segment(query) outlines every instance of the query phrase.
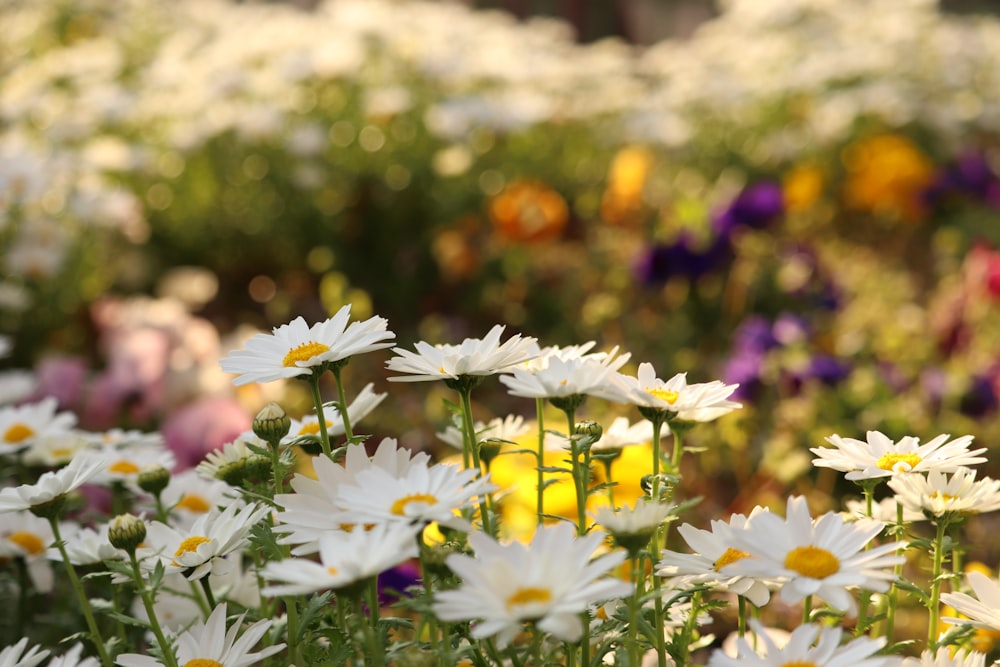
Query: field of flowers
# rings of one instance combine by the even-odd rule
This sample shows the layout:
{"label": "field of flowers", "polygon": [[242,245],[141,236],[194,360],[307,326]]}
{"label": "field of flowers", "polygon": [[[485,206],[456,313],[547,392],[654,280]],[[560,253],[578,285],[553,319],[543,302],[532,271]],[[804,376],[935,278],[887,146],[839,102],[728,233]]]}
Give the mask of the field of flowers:
{"label": "field of flowers", "polygon": [[897,667],[900,660],[978,667],[1000,655],[1000,542],[995,541],[1000,484],[1000,103],[1000,19],[943,13],[932,0],[730,0],[691,37],[641,48],[612,40],[580,45],[564,23],[417,0],[329,0],[310,12],[281,4],[144,0],[0,0],[0,587],[10,611],[0,617],[0,666],[485,665],[728,665]]}

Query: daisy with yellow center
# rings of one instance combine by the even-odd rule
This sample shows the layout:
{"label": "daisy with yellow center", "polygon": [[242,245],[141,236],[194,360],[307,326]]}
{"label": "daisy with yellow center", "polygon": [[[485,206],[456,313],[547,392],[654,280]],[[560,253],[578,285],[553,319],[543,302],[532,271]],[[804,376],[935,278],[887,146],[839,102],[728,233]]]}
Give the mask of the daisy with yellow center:
{"label": "daisy with yellow center", "polygon": [[[746,530],[748,518],[741,514],[733,514],[729,521],[713,520],[708,531],[684,523],[677,530],[694,553],[686,554],[663,549],[656,575],[671,578],[670,587],[675,588],[686,588],[700,584],[709,584],[744,597],[760,608],[770,600],[769,586],[774,584],[768,580],[754,576],[735,576],[724,571],[728,565],[750,557],[749,553],[736,547],[735,532]],[[750,519],[768,510],[759,506],[750,513]]]}
{"label": "daisy with yellow center", "polygon": [[69,434],[76,422],[75,416],[68,412],[57,412],[58,406],[56,399],[49,397],[38,402],[16,406],[0,406],[0,455],[13,454],[31,446],[39,438]]}
{"label": "daisy with yellow center", "polygon": [[161,445],[146,444],[120,445],[109,443],[100,447],[97,451],[108,463],[91,483],[107,486],[114,484],[125,484],[134,490],[138,491],[136,484],[140,472],[160,466],[169,471],[175,467],[176,459],[172,451]]}
{"label": "daisy with yellow center", "polygon": [[[54,541],[53,531],[48,520],[36,516],[27,511],[0,514],[0,560],[19,558],[23,560],[35,592],[46,593],[52,591],[54,579],[50,560],[49,547]],[[64,525],[68,532],[75,531],[75,527]]]}
{"label": "daisy with yellow center", "polygon": [[922,519],[936,520],[952,516],[964,516],[990,512],[1000,509],[1000,481],[987,477],[977,480],[975,471],[968,468],[959,468],[950,475],[933,469],[926,475],[914,475],[896,476],[889,481],[888,485],[895,494],[895,499],[903,508]]}
{"label": "daisy with yellow center", "polygon": [[171,524],[174,528],[183,529],[190,528],[196,520],[216,508],[237,502],[236,495],[228,484],[220,480],[203,478],[193,469],[188,469],[172,475],[168,484],[161,495],[164,506],[169,510],[171,517]]}
{"label": "daisy with yellow center", "polygon": [[244,549],[249,543],[249,533],[252,527],[266,516],[270,511],[267,506],[250,505],[242,506],[237,503],[231,503],[222,511],[214,510],[198,518],[187,531],[181,532],[168,525],[154,521],[147,527],[146,547],[138,549],[136,555],[145,567],[152,568],[157,557],[166,567],[168,571],[182,571],[189,580],[199,579],[215,571],[227,570],[229,566],[225,558],[228,554]]}
{"label": "daisy with yellow center", "polygon": [[913,436],[906,436],[896,442],[879,431],[868,431],[864,441],[833,435],[825,439],[832,447],[819,447],[810,449],[818,457],[812,460],[815,466],[830,468],[846,473],[845,478],[853,481],[887,478],[903,473],[931,471],[953,472],[960,467],[973,465],[987,461],[981,454],[985,452],[985,448],[970,450],[973,437],[968,435],[951,440],[949,434],[940,435],[921,445],[919,439]]}
{"label": "daisy with yellow center", "polygon": [[371,578],[407,560],[417,557],[417,535],[420,528],[397,522],[376,525],[367,530],[338,531],[325,533],[318,541],[319,559],[291,558],[267,563],[261,573],[265,580],[272,583],[261,590],[264,596],[302,595],[327,590],[337,590]]}
{"label": "daisy with yellow center", "polygon": [[239,385],[312,375],[315,369],[325,364],[344,360],[356,355],[390,347],[396,334],[387,330],[387,321],[380,317],[350,323],[350,304],[343,307],[331,318],[311,326],[301,317],[273,329],[271,334],[260,333],[249,339],[243,349],[234,351],[221,361],[223,371],[238,375],[233,384]]}
{"label": "daisy with yellow center", "polygon": [[[283,650],[286,644],[276,644],[257,651],[252,650],[264,636],[272,624],[272,620],[260,620],[243,629],[243,613],[227,628],[227,605],[223,603],[214,609],[206,621],[197,620],[187,629],[175,635],[173,643],[176,648],[176,664],[180,667],[250,667]],[[124,667],[159,667],[165,664],[156,658],[138,654],[121,654],[116,659],[116,663]]]}
{"label": "daisy with yellow center", "polygon": [[679,373],[666,380],[658,378],[652,364],[642,362],[635,377],[628,376],[616,373],[609,377],[609,382],[598,395],[610,400],[669,413],[670,418],[690,422],[701,422],[712,421],[743,406],[729,398],[739,386],[726,384],[720,381],[712,381],[705,383],[688,383],[686,373]]}
{"label": "daisy with yellow center", "polygon": [[895,656],[877,654],[887,641],[884,637],[874,639],[863,636],[842,644],[843,631],[842,627],[826,627],[814,624],[801,625],[793,631],[786,641],[778,643],[758,621],[751,620],[751,628],[756,640],[751,644],[750,636],[737,638],[735,655],[728,654],[722,649],[715,650],[709,659],[708,667],[892,667],[898,664],[899,658]]}
{"label": "daisy with yellow center", "polygon": [[532,622],[541,631],[561,640],[576,642],[584,632],[580,615],[595,603],[624,597],[632,593],[631,585],[606,575],[626,558],[625,551],[617,551],[590,559],[604,539],[605,534],[598,529],[579,539],[572,524],[561,523],[540,528],[529,544],[518,543],[500,544],[481,532],[470,534],[469,543],[476,557],[459,554],[450,555],[445,563],[462,581],[459,588],[438,593],[433,604],[435,614],[444,621],[474,621],[471,634],[475,638],[495,637],[499,646],[506,646],[522,628],[524,622]]}
{"label": "daisy with yellow center", "polygon": [[506,327],[497,324],[482,339],[468,338],[458,345],[448,344],[432,345],[421,340],[415,344],[415,352],[397,347],[392,350],[398,355],[389,360],[386,365],[387,370],[404,374],[388,378],[390,381],[407,382],[443,380],[457,380],[462,376],[483,377],[503,372],[538,356],[539,350],[536,339],[516,334],[501,344],[500,339]]}
{"label": "daisy with yellow center", "polygon": [[[374,392],[374,383],[368,383],[347,407],[348,420],[352,427],[369,414],[382,403],[388,394]],[[320,431],[319,422],[315,415],[308,415],[300,419],[292,419],[288,434],[281,440],[282,444],[290,444],[306,436],[318,437]],[[344,420],[335,406],[324,407],[323,413],[329,437],[343,436],[346,432]]]}
{"label": "daisy with yellow center", "polygon": [[850,591],[859,588],[875,592],[885,592],[894,577],[892,568],[905,560],[895,552],[901,547],[895,542],[866,549],[866,545],[883,530],[885,523],[864,519],[848,524],[840,514],[830,512],[814,520],[810,516],[805,497],[794,497],[788,500],[786,520],[770,512],[759,513],[746,523],[744,530],[732,533],[732,547],[749,555],[721,567],[721,575],[758,577],[777,582],[782,600],[788,603],[796,603],[811,595],[824,600],[837,610],[852,614],[856,612],[856,603]]}

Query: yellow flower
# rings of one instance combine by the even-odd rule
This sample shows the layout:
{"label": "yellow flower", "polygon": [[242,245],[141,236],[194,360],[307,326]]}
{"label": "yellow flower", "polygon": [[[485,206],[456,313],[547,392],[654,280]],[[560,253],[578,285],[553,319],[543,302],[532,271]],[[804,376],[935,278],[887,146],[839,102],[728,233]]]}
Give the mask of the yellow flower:
{"label": "yellow flower", "polygon": [[845,203],[850,208],[909,222],[916,222],[922,219],[926,212],[922,194],[931,183],[934,173],[932,161],[911,141],[901,135],[884,134],[866,138],[846,148],[841,158],[847,173],[844,188]]}
{"label": "yellow flower", "polygon": [[525,179],[513,182],[489,202],[490,219],[497,233],[505,239],[517,242],[531,242],[548,240],[558,237],[563,231],[569,222],[569,211],[567,203],[561,195],[546,184],[539,181]]}
{"label": "yellow flower", "polygon": [[627,225],[639,222],[643,211],[643,203],[642,196],[646,181],[653,165],[653,155],[648,149],[638,146],[627,146],[619,151],[613,159],[609,169],[607,187],[602,196],[600,208],[601,217],[606,222],[613,225]]}
{"label": "yellow flower", "polygon": [[794,167],[783,177],[782,186],[785,205],[788,212],[798,212],[807,210],[814,206],[822,195],[826,180],[824,172],[818,165],[805,163]]}

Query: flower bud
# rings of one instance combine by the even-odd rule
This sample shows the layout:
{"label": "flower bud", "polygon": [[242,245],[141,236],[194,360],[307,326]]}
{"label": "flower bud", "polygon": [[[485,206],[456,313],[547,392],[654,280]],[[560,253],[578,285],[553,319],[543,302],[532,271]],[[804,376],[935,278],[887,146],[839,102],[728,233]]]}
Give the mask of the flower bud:
{"label": "flower bud", "polygon": [[603,428],[600,423],[590,420],[584,420],[575,424],[574,430],[574,434],[588,437],[593,439],[595,442],[601,438],[603,434]]}
{"label": "flower bud", "polygon": [[108,537],[111,544],[115,547],[132,554],[145,538],[147,531],[144,521],[133,515],[127,513],[116,516],[111,520],[108,531]]}
{"label": "flower bud", "polygon": [[143,469],[139,474],[137,478],[137,484],[143,490],[156,496],[159,496],[169,483],[171,475],[169,471],[161,465],[156,465]]}
{"label": "flower bud", "polygon": [[265,480],[271,475],[272,465],[270,458],[256,454],[254,454],[244,459],[242,468],[244,479],[255,481]]}
{"label": "flower bud", "polygon": [[270,402],[262,409],[258,413],[254,419],[252,425],[253,432],[259,437],[273,446],[288,434],[291,424],[291,420],[283,409],[276,402]]}

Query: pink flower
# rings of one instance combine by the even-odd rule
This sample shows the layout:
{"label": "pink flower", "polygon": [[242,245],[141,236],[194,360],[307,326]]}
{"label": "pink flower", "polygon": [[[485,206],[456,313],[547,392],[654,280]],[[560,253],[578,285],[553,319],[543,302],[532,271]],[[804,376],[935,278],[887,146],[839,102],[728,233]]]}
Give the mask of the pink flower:
{"label": "pink flower", "polygon": [[206,453],[222,447],[226,443],[234,440],[252,427],[252,416],[245,411],[234,398],[217,396],[201,398],[179,409],[168,416],[163,425],[162,431],[166,444],[177,456],[177,470],[194,466],[202,460]]}

